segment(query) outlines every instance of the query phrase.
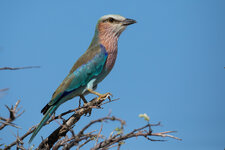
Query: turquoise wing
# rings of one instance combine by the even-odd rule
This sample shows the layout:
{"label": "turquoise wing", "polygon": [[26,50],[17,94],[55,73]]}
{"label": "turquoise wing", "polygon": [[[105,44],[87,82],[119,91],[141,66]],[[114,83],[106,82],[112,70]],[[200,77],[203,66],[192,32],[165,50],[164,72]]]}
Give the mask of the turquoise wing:
{"label": "turquoise wing", "polygon": [[51,106],[57,103],[64,97],[79,88],[87,85],[89,81],[98,76],[102,71],[104,67],[105,63],[107,59],[108,54],[104,46],[100,44],[98,47],[92,50],[88,51],[88,53],[95,53],[94,57],[84,64],[82,65],[73,72],[69,74],[63,82],[64,82],[61,92],[55,96],[55,98],[51,100],[48,104],[50,106]]}
{"label": "turquoise wing", "polygon": [[[108,54],[106,51],[105,47],[101,45],[99,45],[97,49],[95,46],[95,48],[87,50],[85,54],[81,57],[82,59],[86,58],[83,64],[79,65],[79,67],[76,66],[72,68],[78,67],[76,69],[67,76],[59,87],[53,95],[53,97],[51,101],[43,108],[41,112],[45,115],[33,133],[29,141],[30,144],[34,138],[43,126],[49,119],[51,115],[55,112],[59,105],[66,101],[68,99],[61,99],[64,97],[79,88],[88,84],[88,82],[97,76],[103,71],[105,63],[107,59]],[[87,61],[88,58],[92,58],[90,59]],[[85,56],[89,56],[90,57],[85,57]]]}

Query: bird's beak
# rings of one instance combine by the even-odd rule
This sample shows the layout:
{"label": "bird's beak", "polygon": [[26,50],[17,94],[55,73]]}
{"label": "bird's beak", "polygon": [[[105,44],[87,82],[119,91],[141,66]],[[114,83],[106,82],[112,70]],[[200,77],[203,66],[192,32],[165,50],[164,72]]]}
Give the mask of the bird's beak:
{"label": "bird's beak", "polygon": [[122,21],[122,25],[127,26],[132,24],[137,23],[136,21],[132,19],[126,18],[126,19]]}

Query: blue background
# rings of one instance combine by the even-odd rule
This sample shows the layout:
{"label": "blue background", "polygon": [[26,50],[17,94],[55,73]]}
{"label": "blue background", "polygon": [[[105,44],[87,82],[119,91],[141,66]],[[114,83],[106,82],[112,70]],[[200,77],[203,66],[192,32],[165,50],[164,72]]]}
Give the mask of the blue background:
{"label": "blue background", "polygon": [[[144,125],[145,121],[137,116],[141,113],[147,113],[152,123],[161,121],[163,126],[153,128],[155,132],[170,130],[177,130],[176,135],[184,140],[178,141],[171,139],[167,142],[151,142],[141,138],[129,140],[121,149],[139,149],[146,150],[150,149],[197,150],[220,150],[225,148],[225,59],[225,0],[169,0],[122,1],[118,0],[108,1],[103,0],[93,1],[70,0],[64,1],[53,0],[49,1],[16,0],[12,1],[0,0],[0,67],[8,66],[12,67],[33,66],[41,66],[41,69],[32,69],[13,71],[0,71],[0,88],[11,88],[0,100],[1,116],[7,117],[7,112],[3,104],[13,105],[19,98],[25,112],[15,123],[23,128],[19,130],[7,126],[0,134],[0,143],[8,144],[15,140],[14,134],[22,135],[33,125],[37,124],[42,118],[40,111],[45,104],[50,100],[52,94],[67,74],[77,58],[83,54],[91,41],[97,20],[105,14],[119,14],[129,18],[137,19],[138,23],[128,27],[119,40],[119,51],[116,65],[110,74],[99,86],[97,91],[101,93],[112,92],[115,98],[120,98],[119,101],[105,105],[103,110],[93,110],[91,117],[83,117],[79,123],[75,126],[74,131],[78,130],[91,120],[107,115],[111,109],[113,115],[126,120],[126,132]],[[41,140],[40,136],[45,137],[59,125],[55,122],[43,128],[33,142],[36,146]],[[78,97],[64,104],[57,110],[56,114],[78,106]],[[103,133],[108,134],[119,124],[106,124]]]}

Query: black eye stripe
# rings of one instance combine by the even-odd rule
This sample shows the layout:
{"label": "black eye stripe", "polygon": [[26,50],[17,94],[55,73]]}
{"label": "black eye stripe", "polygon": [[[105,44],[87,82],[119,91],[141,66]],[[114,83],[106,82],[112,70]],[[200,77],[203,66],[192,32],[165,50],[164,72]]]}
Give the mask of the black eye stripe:
{"label": "black eye stripe", "polygon": [[117,23],[121,22],[111,17],[108,18],[102,21],[105,22],[113,23]]}
{"label": "black eye stripe", "polygon": [[110,17],[108,20],[108,21],[112,23],[116,20]]}

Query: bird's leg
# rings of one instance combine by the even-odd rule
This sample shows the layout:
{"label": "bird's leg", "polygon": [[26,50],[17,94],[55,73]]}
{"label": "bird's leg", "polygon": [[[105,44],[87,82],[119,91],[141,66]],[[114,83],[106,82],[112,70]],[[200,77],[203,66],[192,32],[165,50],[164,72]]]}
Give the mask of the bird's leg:
{"label": "bird's leg", "polygon": [[91,93],[96,95],[100,98],[97,99],[106,98],[107,98],[111,101],[110,95],[111,97],[112,95],[112,94],[108,92],[104,94],[101,94],[97,92],[92,90],[93,89],[86,89]]}
{"label": "bird's leg", "polygon": [[87,101],[83,95],[80,95],[80,98],[84,101],[82,102],[87,103]]}
{"label": "bird's leg", "polygon": [[79,103],[78,108],[81,108],[81,96],[79,99]]}
{"label": "bird's leg", "polygon": [[[86,103],[88,103],[84,96],[82,95],[80,95],[80,97],[83,101],[85,106]],[[92,110],[91,108],[85,113],[85,117],[88,113],[90,117]]]}

